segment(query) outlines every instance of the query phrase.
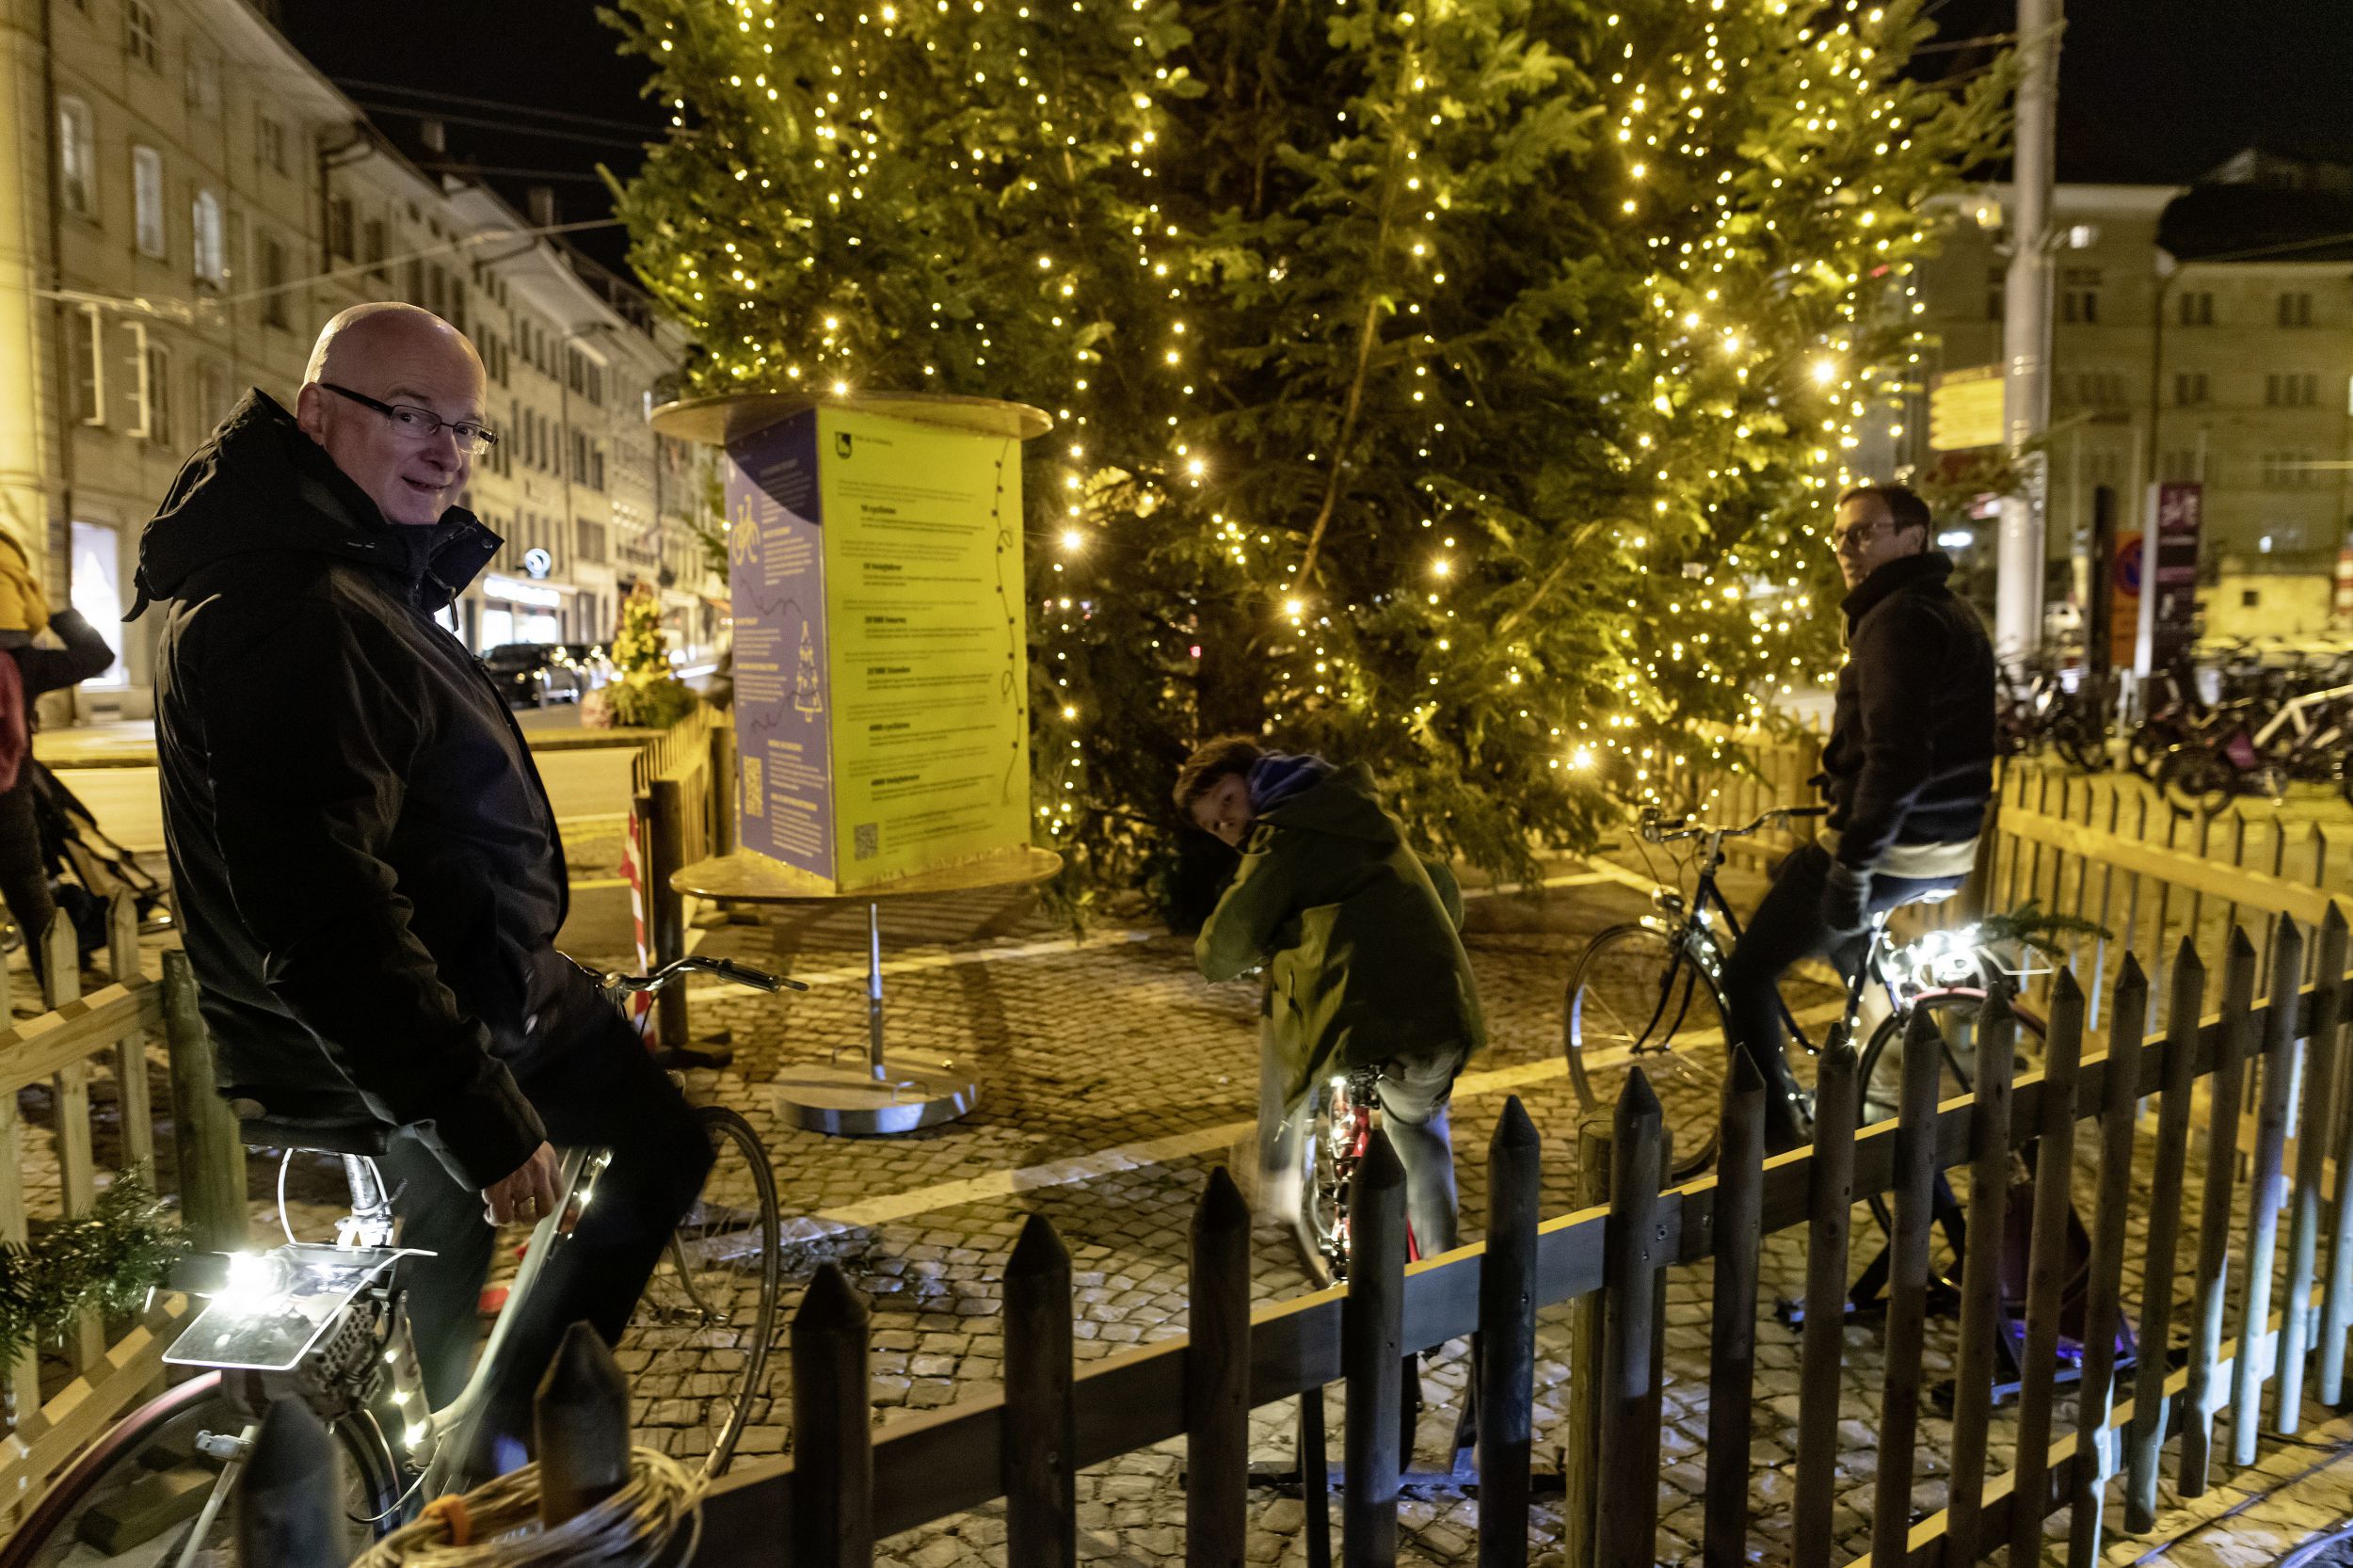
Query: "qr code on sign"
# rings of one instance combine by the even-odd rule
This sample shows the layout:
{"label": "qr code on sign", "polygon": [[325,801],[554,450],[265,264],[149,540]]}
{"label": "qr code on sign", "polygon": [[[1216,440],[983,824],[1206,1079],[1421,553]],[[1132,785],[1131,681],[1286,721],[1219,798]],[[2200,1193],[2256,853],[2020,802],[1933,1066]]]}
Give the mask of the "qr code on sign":
{"label": "qr code on sign", "polygon": [[879,824],[869,823],[854,825],[854,859],[860,861],[874,858],[878,854]]}

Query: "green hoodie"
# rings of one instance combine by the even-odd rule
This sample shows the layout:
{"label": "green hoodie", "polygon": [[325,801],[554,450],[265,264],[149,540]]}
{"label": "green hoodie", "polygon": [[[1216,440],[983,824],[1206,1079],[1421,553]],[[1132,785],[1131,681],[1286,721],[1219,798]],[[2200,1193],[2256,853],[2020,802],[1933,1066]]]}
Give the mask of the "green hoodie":
{"label": "green hoodie", "polygon": [[1295,1102],[1322,1071],[1482,1048],[1485,1039],[1476,985],[1459,934],[1463,907],[1455,880],[1443,865],[1423,860],[1408,847],[1401,825],[1380,807],[1369,768],[1356,763],[1280,804],[1254,822],[1238,873],[1206,923],[1195,945],[1197,968],[1212,983],[1235,978],[1264,963],[1270,968],[1262,1025],[1265,1046],[1291,1069],[1287,1100]]}

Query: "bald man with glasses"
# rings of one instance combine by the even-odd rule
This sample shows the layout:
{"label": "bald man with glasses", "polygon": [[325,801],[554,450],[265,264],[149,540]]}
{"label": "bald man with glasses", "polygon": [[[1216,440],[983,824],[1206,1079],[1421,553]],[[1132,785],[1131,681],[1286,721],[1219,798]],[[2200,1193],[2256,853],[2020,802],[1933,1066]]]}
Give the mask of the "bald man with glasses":
{"label": "bald man with glasses", "polygon": [[1976,612],[1948,588],[1952,559],[1931,548],[1931,515],[1922,498],[1904,486],[1866,485],[1849,489],[1836,504],[1830,539],[1849,590],[1841,604],[1849,654],[1837,680],[1833,727],[1816,779],[1830,808],[1820,836],[1785,857],[1720,976],[1730,1032],[1776,1092],[1768,1096],[1767,1144],[1775,1152],[1797,1146],[1808,1136],[1805,1102],[1785,1058],[1778,984],[1788,968],[1806,957],[1829,957],[1850,981],[1864,960],[1870,916],[1958,890],[1972,869],[1993,782],[1995,666],[1989,640]]}
{"label": "bald man with glasses", "polygon": [[136,615],[152,600],[164,614],[156,652],[157,741],[168,851],[222,1092],[239,1115],[329,1141],[370,1132],[391,1139],[385,1164],[405,1244],[437,1254],[401,1265],[428,1398],[441,1405],[466,1384],[478,1326],[476,1306],[499,1225],[534,1223],[557,1202],[554,1144],[612,1148],[615,1159],[495,1368],[477,1474],[520,1463],[534,1388],[566,1326],[582,1318],[616,1339],[676,1221],[693,1203],[713,1156],[681,1096],[584,973],[553,950],[568,904],[564,858],[552,809],[503,696],[437,616],[502,547],[500,539],[459,504],[474,460],[498,440],[485,419],[483,365],[463,333],[414,306],[377,303],[344,311],[322,331],[292,411],[254,390],[189,460],[142,538]]}

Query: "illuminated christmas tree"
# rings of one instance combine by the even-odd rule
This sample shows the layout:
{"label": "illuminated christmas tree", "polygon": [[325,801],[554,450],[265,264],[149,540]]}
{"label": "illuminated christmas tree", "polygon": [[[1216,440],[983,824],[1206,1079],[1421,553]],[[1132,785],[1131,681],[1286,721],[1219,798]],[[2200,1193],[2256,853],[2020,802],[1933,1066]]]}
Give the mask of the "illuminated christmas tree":
{"label": "illuminated christmas tree", "polygon": [[1524,868],[1530,837],[1589,842],[1605,810],[1605,776],[1636,789],[1788,686],[1820,679],[1835,654],[1826,511],[1866,414],[1883,427],[1918,363],[1911,293],[1928,199],[1998,147],[2004,82],[1984,73],[1954,94],[1900,74],[1926,30],[1913,4],[1876,8],[1759,0],[623,0],[628,45],[650,60],[674,129],[621,201],[640,275],[696,337],[696,389],[914,390],[1015,398],[1056,416],[1026,466],[1039,839],[1075,854],[1097,883],[1133,877],[1170,843],[1169,776],[1195,738],[1242,728],[1372,764],[1431,842],[1494,868]]}
{"label": "illuminated christmas tree", "polygon": [[[666,634],[661,623],[661,605],[651,587],[642,584],[622,601],[620,627],[611,645],[610,654],[617,678],[600,692],[607,722],[625,727],[665,728],[688,715],[696,701],[693,692],[675,677],[669,658]],[[584,712],[584,723],[593,716]]]}

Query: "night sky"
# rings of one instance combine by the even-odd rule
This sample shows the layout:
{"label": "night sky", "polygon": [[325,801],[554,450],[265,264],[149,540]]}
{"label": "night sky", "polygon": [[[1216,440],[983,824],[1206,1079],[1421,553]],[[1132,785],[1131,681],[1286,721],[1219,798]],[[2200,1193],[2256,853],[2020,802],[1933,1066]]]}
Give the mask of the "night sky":
{"label": "night sky", "polygon": [[[406,145],[413,136],[419,109],[444,113],[452,156],[501,171],[490,177],[520,207],[525,185],[551,184],[568,221],[606,216],[606,195],[591,176],[601,162],[625,178],[636,166],[635,141],[659,134],[664,117],[641,96],[642,62],[620,56],[588,0],[405,0],[392,11],[346,0],[281,0],[283,26],[294,42]],[[2185,183],[2249,145],[2353,165],[2353,0],[2073,0],[2062,53],[2059,157],[2062,179]],[[1928,0],[1942,46],[1920,59],[1923,74],[1971,71],[1986,55],[1963,41],[2008,31],[2014,20],[2012,0]],[[575,236],[584,248],[617,269],[626,248],[617,227]],[[487,101],[474,104],[424,99],[393,88]]]}

